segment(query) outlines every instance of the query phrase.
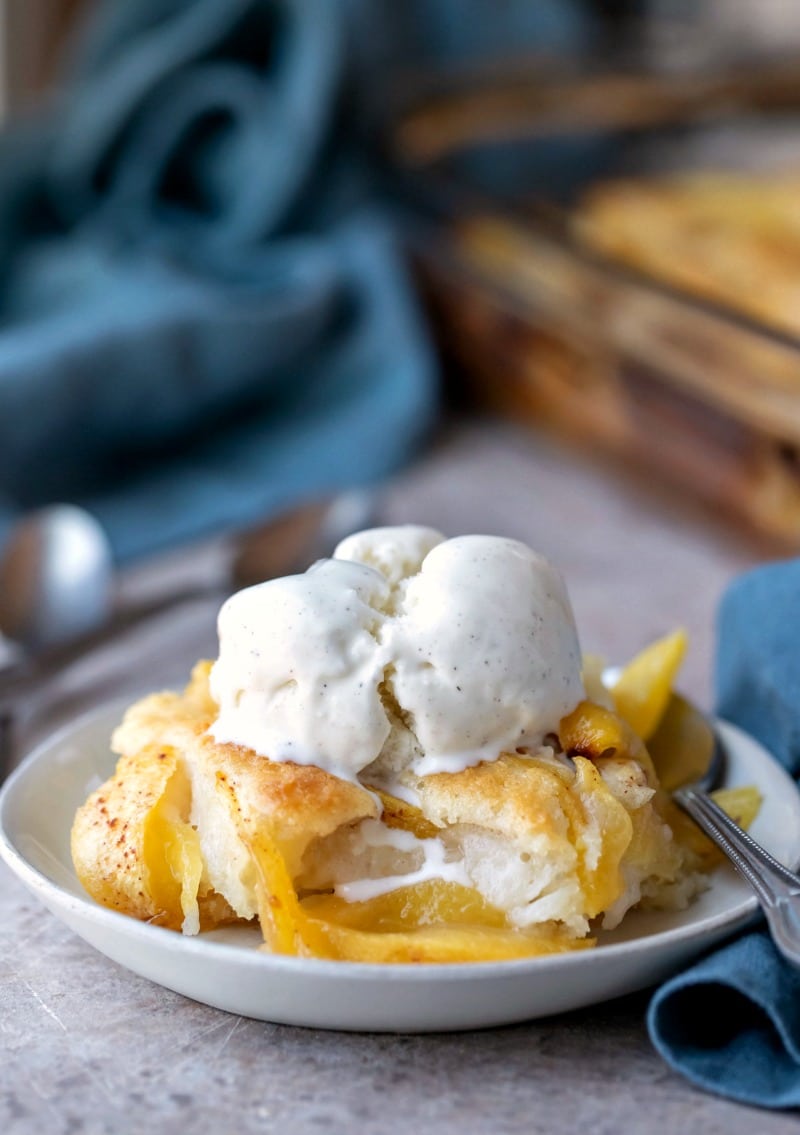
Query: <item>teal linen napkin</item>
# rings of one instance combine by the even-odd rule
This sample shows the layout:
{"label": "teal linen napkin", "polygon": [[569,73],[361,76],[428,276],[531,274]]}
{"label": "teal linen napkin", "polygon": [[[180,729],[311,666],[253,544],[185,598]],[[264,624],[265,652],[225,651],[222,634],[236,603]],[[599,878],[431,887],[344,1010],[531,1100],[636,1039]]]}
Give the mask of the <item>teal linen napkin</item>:
{"label": "teal linen napkin", "polygon": [[[756,929],[718,950],[659,989],[649,1007],[648,1026],[654,1045],[672,1067],[705,1089],[741,1102],[768,1108],[800,1108],[800,974],[781,958],[764,929]],[[800,559],[756,569],[737,580],[726,593],[719,613],[716,675],[718,713],[755,736],[796,778],[800,773],[800,653],[797,630],[800,613]]]}
{"label": "teal linen napkin", "polygon": [[438,413],[436,361],[388,222],[364,140],[378,110],[391,102],[393,78],[403,67],[472,60],[492,51],[575,47],[586,35],[580,7],[560,0],[505,4],[501,20],[493,0],[416,0],[400,6],[377,0],[101,0],[77,49],[55,105],[0,142],[0,536],[19,512],[59,499],[80,502],[100,517],[121,560],[212,530],[241,525],[301,497],[385,477],[423,443]]}
{"label": "teal linen napkin", "polygon": [[0,535],[19,512],[60,498],[79,502],[100,517],[121,560],[212,530],[240,525],[298,498],[384,477],[409,457],[436,419],[436,362],[388,222],[371,204],[368,180],[335,154],[342,127],[336,116],[347,75],[344,8],[322,0],[112,0],[99,7],[59,100],[49,113],[5,139],[0,154]]}

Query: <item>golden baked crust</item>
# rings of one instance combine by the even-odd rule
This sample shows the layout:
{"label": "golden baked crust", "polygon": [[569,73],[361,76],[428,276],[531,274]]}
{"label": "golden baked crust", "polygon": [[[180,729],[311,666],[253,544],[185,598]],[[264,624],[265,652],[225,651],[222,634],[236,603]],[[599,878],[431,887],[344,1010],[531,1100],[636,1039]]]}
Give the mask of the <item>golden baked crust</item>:
{"label": "golden baked crust", "polygon": [[151,869],[145,858],[148,818],[164,796],[178,766],[178,757],[173,749],[156,745],[119,760],[114,776],[93,793],[78,811],[72,828],[71,850],[78,877],[85,888],[104,905],[142,919],[154,919],[159,912],[151,877]]}
{"label": "golden baked crust", "polygon": [[[295,870],[308,843],[344,825],[378,813],[377,802],[367,791],[314,767],[270,762],[243,748],[216,744],[207,732],[217,710],[208,692],[209,663],[199,663],[185,692],[152,694],[131,707],[113,736],[112,747],[121,755],[114,775],[79,808],[72,829],[72,854],[80,882],[98,902],[136,917],[179,927],[188,914],[181,893],[182,855],[199,856],[198,906],[219,921],[253,916],[257,909],[254,877],[226,880],[226,872],[236,872],[247,857],[246,842],[265,838],[279,848],[291,871]],[[163,848],[171,842],[180,844],[170,864]],[[240,900],[248,888],[253,892],[248,903]],[[198,801],[206,802],[202,815],[198,815]]]}
{"label": "golden baked crust", "polygon": [[[242,747],[216,744],[208,731],[218,712],[207,687],[210,663],[199,663],[184,694],[157,693],[130,707],[112,740],[120,757],[115,774],[78,809],[72,833],[73,857],[80,880],[96,901],[128,915],[191,933],[235,920],[259,919],[267,948],[279,952],[370,961],[454,961],[522,957],[592,945],[590,921],[601,916],[612,926],[641,899],[683,906],[697,886],[693,872],[701,865],[690,840],[676,840],[664,819],[669,801],[656,790],[655,774],[642,741],[615,712],[587,701],[561,722],[563,753],[507,754],[457,773],[432,775],[417,781],[419,807],[367,790],[314,767],[272,762]],[[403,885],[365,901],[346,901],[333,891],[339,882],[395,874],[361,838],[362,822],[380,817],[386,829],[400,829],[423,841],[440,840],[449,858],[463,863],[472,885],[434,878]]]}
{"label": "golden baked crust", "polygon": [[618,899],[626,888],[620,867],[633,837],[633,823],[627,810],[613,795],[591,763],[583,757],[574,760],[574,770],[552,760],[504,754],[497,760],[451,775],[441,774],[427,778],[419,787],[425,815],[443,827],[467,825],[492,832],[519,848],[519,855],[544,857],[557,866],[558,876],[573,879],[578,909],[564,911],[563,918],[593,919]]}
{"label": "golden baked crust", "polygon": [[757,173],[719,171],[652,179],[630,179],[602,182],[590,190],[576,213],[574,228],[581,239],[597,251],[701,297],[724,304],[794,336],[800,332],[800,312],[797,301],[800,272],[800,214],[797,203],[800,190],[800,175],[796,171]]}

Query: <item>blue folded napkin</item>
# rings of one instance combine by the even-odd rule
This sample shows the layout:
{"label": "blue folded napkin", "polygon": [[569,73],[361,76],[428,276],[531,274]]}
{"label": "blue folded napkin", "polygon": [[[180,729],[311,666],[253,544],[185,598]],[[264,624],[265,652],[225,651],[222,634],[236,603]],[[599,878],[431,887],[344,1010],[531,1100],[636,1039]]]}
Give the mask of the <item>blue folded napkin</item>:
{"label": "blue folded napkin", "polygon": [[557,0],[507,4],[499,21],[494,0],[417,0],[404,6],[365,0],[100,0],[72,61],[58,98],[48,111],[0,141],[0,538],[18,513],[59,499],[81,503],[101,519],[121,560],[209,531],[241,525],[300,498],[383,477],[408,458],[425,437],[437,415],[436,361],[361,142],[376,109],[391,102],[393,75],[403,67],[473,59],[490,50],[575,46],[585,34],[579,7]]}
{"label": "blue folded napkin", "polygon": [[100,517],[121,560],[206,531],[239,525],[305,496],[383,477],[407,459],[429,430],[437,411],[436,362],[392,233],[370,200],[369,182],[351,159],[340,159],[338,108],[348,76],[345,8],[324,0],[109,0],[98,9],[54,108],[0,144],[0,536],[19,512],[60,498],[78,502]]}
{"label": "blue folded napkin", "polygon": [[[800,975],[781,958],[765,930],[758,929],[743,935],[667,983],[655,994],[648,1012],[648,1026],[654,1045],[673,1068],[704,1089],[742,1102],[768,1108],[800,1107]],[[758,568],[737,580],[726,593],[719,614],[716,676],[718,713],[753,735],[796,777],[800,772],[800,652],[797,634],[797,613],[800,609],[800,559]]]}

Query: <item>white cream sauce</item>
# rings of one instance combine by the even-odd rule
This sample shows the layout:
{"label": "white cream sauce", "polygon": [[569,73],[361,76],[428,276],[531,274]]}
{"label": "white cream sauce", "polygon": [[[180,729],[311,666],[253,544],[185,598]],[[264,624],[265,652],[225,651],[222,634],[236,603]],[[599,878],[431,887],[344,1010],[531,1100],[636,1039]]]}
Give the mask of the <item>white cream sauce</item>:
{"label": "white cream sauce", "polygon": [[401,888],[435,879],[471,886],[471,882],[462,861],[448,861],[445,846],[439,838],[420,839],[411,832],[390,828],[379,821],[368,820],[361,822],[360,835],[366,845],[372,847],[389,847],[403,853],[422,852],[422,862],[418,868],[408,873],[375,878],[362,879],[336,885],[333,893],[349,902],[363,902]]}

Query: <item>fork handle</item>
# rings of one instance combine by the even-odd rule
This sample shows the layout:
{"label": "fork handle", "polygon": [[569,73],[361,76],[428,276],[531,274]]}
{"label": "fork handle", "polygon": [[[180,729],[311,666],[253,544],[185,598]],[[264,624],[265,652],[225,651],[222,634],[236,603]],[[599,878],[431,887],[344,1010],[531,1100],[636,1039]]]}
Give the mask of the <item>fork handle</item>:
{"label": "fork handle", "polygon": [[709,795],[695,788],[687,787],[675,791],[674,799],[695,821],[698,825],[723,851],[756,892],[776,946],[787,961],[800,969],[800,877],[784,867],[722,810]]}

